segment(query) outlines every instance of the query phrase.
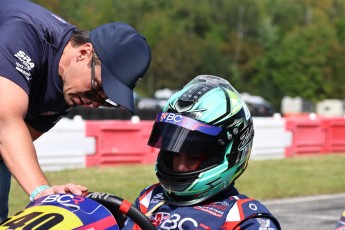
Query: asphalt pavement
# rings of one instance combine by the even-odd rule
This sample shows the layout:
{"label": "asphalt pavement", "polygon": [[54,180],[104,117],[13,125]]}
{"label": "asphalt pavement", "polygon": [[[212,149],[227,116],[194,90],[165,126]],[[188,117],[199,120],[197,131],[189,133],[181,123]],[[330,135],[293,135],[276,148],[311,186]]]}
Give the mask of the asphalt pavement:
{"label": "asphalt pavement", "polygon": [[324,195],[293,198],[282,199],[262,201],[279,221],[283,230],[334,230],[337,222],[345,209],[345,192],[344,194]]}

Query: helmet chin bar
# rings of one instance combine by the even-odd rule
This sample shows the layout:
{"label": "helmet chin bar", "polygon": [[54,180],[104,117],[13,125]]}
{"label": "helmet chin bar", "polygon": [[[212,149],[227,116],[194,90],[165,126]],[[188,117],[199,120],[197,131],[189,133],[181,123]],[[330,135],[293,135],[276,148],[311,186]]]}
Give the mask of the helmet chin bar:
{"label": "helmet chin bar", "polygon": [[[207,188],[208,189],[203,190],[198,193],[190,195],[181,195],[181,194],[166,190],[165,195],[164,193],[167,203],[177,206],[189,206],[199,204],[212,198],[216,196],[223,191],[224,191],[225,188],[229,187],[230,184],[226,185],[225,181],[220,180],[220,177],[219,180],[215,182],[212,186]],[[214,190],[216,190],[219,192],[214,193]]]}
{"label": "helmet chin bar", "polygon": [[[216,195],[230,185],[223,178],[223,173],[218,173],[218,177],[213,177],[213,181],[209,183],[208,182],[194,191],[194,187],[202,180],[204,180],[203,175],[211,170],[212,170],[211,174],[217,174],[218,171],[228,174],[228,169],[226,157],[222,155],[222,159],[218,159],[214,158],[212,162],[207,167],[191,172],[177,172],[173,170],[169,160],[173,160],[170,154],[165,151],[160,151],[157,159],[156,170],[156,175],[165,191],[166,201],[172,205],[187,206],[200,203]],[[204,176],[208,178],[208,175]]]}

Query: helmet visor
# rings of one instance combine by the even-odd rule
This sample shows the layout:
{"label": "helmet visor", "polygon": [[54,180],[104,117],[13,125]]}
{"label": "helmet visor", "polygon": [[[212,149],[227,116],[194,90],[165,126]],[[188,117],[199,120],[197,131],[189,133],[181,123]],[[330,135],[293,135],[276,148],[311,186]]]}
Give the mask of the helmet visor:
{"label": "helmet visor", "polygon": [[223,128],[206,124],[185,116],[178,114],[165,112],[158,114],[148,142],[148,145],[164,150],[176,152],[192,154],[196,156],[207,155],[213,154],[224,147],[218,143],[219,136]]}

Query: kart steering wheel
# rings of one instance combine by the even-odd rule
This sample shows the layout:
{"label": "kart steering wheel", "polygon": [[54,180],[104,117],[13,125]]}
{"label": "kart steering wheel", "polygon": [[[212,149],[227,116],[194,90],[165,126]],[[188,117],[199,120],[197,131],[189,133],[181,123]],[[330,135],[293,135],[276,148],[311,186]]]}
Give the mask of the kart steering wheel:
{"label": "kart steering wheel", "polygon": [[136,224],[138,224],[141,229],[148,230],[156,230],[156,228],[145,215],[134,206],[128,201],[116,196],[110,194],[97,192],[87,192],[84,196],[97,202],[101,204],[107,208],[112,214],[116,220],[121,230],[123,228],[125,219],[123,215],[130,217]]}

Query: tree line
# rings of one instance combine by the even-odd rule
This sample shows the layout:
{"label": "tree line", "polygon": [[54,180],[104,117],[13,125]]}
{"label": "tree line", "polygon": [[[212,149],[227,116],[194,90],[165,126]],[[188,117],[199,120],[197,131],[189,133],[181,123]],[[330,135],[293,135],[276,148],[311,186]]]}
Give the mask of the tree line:
{"label": "tree line", "polygon": [[164,88],[179,89],[198,74],[211,74],[221,76],[230,81],[239,91],[262,96],[272,103],[279,112],[281,100],[284,96],[299,97],[315,102],[328,98],[345,99],[345,77],[343,76],[345,59],[345,1],[338,0],[202,0],[95,0],[35,0],[33,1],[49,9],[81,29],[92,29],[100,24],[118,21],[129,23],[145,36],[152,49],[152,60],[150,68],[142,82],[135,91],[144,96],[152,96],[155,90]]}

